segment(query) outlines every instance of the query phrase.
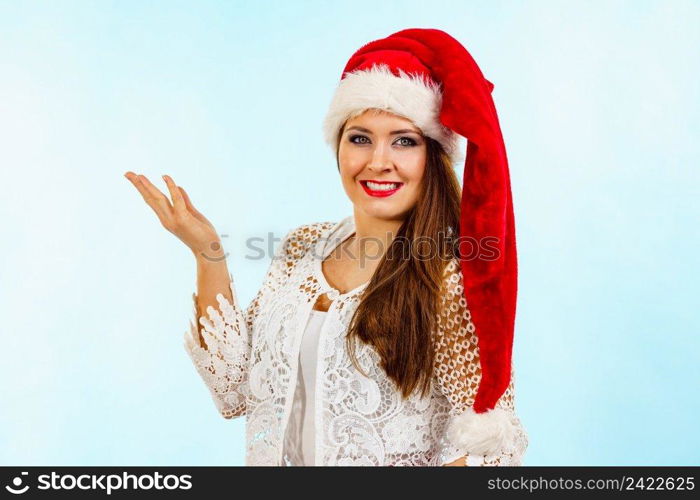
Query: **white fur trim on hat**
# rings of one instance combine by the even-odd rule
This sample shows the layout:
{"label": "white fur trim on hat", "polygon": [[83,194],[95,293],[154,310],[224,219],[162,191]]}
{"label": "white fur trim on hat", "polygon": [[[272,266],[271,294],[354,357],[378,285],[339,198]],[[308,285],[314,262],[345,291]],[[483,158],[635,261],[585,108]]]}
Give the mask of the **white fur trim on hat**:
{"label": "white fur trim on hat", "polygon": [[452,418],[448,426],[446,433],[448,440],[454,445],[464,449],[470,454],[481,455],[497,455],[511,448],[516,436],[517,429],[511,419],[511,414],[505,409],[496,407],[483,413],[477,413],[470,407],[460,414]]}
{"label": "white fur trim on hat", "polygon": [[394,75],[386,64],[379,64],[365,70],[359,70],[348,73],[339,83],[324,120],[323,129],[325,142],[335,151],[339,131],[345,121],[360,114],[370,108],[385,110],[409,119],[421,130],[423,134],[436,140],[442,145],[454,164],[463,159],[458,142],[460,136],[439,121],[439,117],[442,101],[442,95],[439,84],[421,75],[408,74],[399,68],[400,77]]}

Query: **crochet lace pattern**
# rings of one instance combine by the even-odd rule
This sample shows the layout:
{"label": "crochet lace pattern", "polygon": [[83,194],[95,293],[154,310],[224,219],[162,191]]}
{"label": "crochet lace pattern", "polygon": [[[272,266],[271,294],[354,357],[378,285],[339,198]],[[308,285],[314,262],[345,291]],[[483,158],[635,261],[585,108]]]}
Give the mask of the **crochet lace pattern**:
{"label": "crochet lace pattern", "polygon": [[[360,365],[371,378],[364,377],[353,366],[346,351],[344,336],[351,317],[361,298],[364,286],[343,295],[329,288],[320,270],[319,238],[339,225],[333,221],[302,225],[289,232],[279,246],[258,292],[244,311],[238,304],[232,276],[229,285],[234,300],[231,304],[221,293],[217,294],[218,309],[211,306],[199,317],[196,306],[196,294],[192,292],[193,310],[189,329],[185,332],[184,345],[199,375],[205,383],[220,414],[226,419],[247,416],[247,465],[280,465],[280,455],[298,368],[298,336],[316,299],[326,292],[333,301],[319,345],[322,353],[317,383],[316,421],[318,425],[316,463],[323,465],[442,465],[465,456],[465,465],[520,465],[528,443],[527,434],[515,412],[515,372],[513,368],[510,385],[495,406],[507,412],[514,432],[507,446],[496,455],[473,455],[451,442],[446,431],[450,423],[473,405],[481,376],[477,334],[463,291],[460,262],[453,258],[445,267],[436,328],[432,335],[435,352],[434,376],[429,396],[420,399],[416,391],[407,399],[402,399],[395,386],[379,366],[379,356],[371,346],[357,344],[356,354]],[[295,458],[285,456],[285,461],[293,463]],[[207,346],[200,344],[199,334]]]}

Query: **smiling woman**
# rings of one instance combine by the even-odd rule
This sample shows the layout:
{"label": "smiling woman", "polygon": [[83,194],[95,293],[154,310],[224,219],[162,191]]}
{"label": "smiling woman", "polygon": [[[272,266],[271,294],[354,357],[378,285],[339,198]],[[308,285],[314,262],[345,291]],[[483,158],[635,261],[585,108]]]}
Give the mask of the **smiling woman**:
{"label": "smiling woman", "polygon": [[[340,135],[341,140],[338,149],[338,168],[345,191],[355,207],[355,211],[376,219],[400,221],[406,219],[407,214],[416,204],[421,193],[423,176],[426,168],[427,148],[427,139],[407,119],[383,110],[370,109],[355,117],[349,119]],[[412,136],[396,136],[407,133],[409,130]],[[457,195],[460,189],[457,183]],[[434,147],[441,148],[437,143]]]}
{"label": "smiling woman", "polygon": [[[277,248],[261,288],[246,309],[240,307],[215,229],[171,178],[165,178],[173,203],[144,177],[127,174],[166,228],[188,245],[197,260],[197,293],[193,293],[193,321],[184,336],[184,346],[223,418],[246,416],[246,465],[371,465],[378,466],[519,465],[529,442],[515,411],[511,356],[514,313],[515,253],[507,163],[490,92],[492,88],[462,45],[443,31],[411,28],[362,46],[348,61],[324,122],[324,135],[335,154],[340,179],[354,212],[339,222],[313,222],[291,230]],[[460,237],[482,238],[497,236],[496,254],[471,258],[465,253]],[[459,134],[470,141],[463,190],[453,167],[460,158],[456,145]]]}

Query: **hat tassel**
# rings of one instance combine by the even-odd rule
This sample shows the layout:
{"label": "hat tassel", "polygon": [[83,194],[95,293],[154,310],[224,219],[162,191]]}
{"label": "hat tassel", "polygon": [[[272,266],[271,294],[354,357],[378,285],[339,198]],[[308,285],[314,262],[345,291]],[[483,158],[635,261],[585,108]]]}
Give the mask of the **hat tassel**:
{"label": "hat tassel", "polygon": [[510,448],[516,436],[516,430],[509,412],[502,408],[495,408],[482,413],[477,413],[470,407],[458,416],[452,418],[447,430],[447,437],[453,445],[467,450],[468,453],[476,455],[497,455]]}

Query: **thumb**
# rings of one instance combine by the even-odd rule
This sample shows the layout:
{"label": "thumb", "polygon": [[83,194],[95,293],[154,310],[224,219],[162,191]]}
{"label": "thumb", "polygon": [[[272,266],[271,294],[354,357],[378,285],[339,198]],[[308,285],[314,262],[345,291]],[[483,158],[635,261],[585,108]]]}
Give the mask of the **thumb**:
{"label": "thumb", "polygon": [[194,207],[188,195],[182,186],[178,186],[179,189],[183,196],[185,203],[186,208],[198,219],[209,224],[211,224],[209,220],[200,212]]}
{"label": "thumb", "polygon": [[188,195],[184,189],[183,187],[179,186],[178,187],[183,196],[185,203],[187,209],[193,213],[201,215],[198,211],[193,205]]}

